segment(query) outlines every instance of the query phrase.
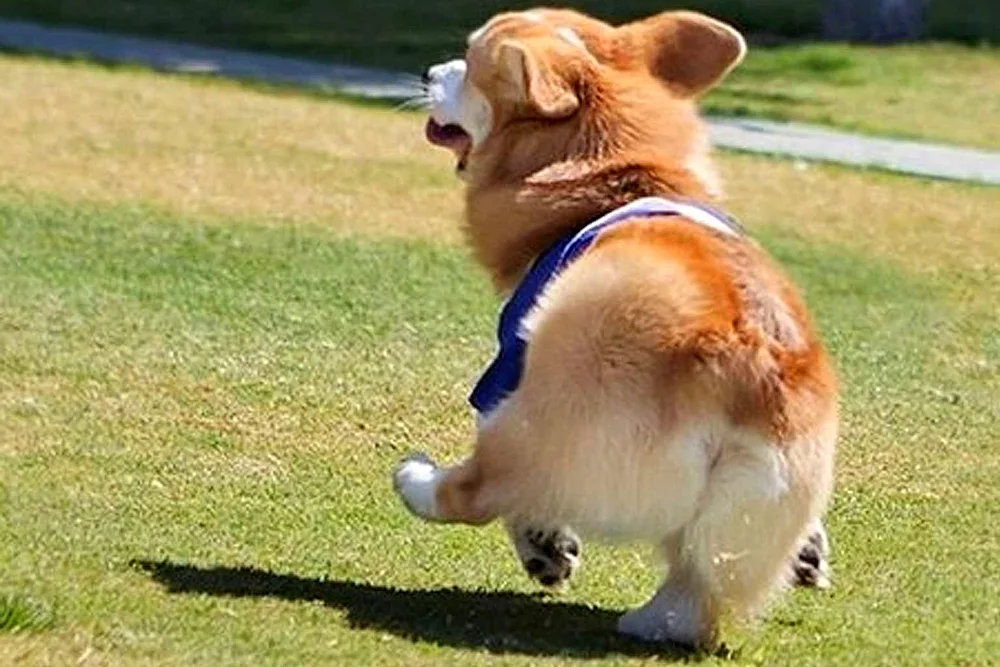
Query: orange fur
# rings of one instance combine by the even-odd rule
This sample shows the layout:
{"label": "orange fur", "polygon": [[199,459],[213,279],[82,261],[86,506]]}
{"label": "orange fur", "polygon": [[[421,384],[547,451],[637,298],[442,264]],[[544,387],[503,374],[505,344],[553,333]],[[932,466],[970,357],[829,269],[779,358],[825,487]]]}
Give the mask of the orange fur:
{"label": "orange fur", "polygon": [[[529,320],[530,336],[521,385],[481,427],[473,455],[463,464],[434,473],[421,512],[430,519],[480,524],[499,517],[575,527],[603,535],[646,539],[663,546],[671,570],[666,584],[646,606],[623,617],[619,629],[641,637],[704,645],[715,642],[720,614],[755,609],[779,580],[787,558],[810,522],[823,511],[831,486],[837,415],[835,378],[818,336],[793,285],[752,241],[724,238],[681,218],[634,221],[608,231],[553,282]],[[642,195],[707,199],[714,188],[706,163],[707,141],[692,100],[724,76],[743,57],[743,41],[732,28],[694,12],[671,12],[616,28],[568,9],[501,14],[471,36],[464,85],[489,104],[490,131],[469,153],[464,175],[467,185],[467,233],[474,252],[502,292],[514,287],[532,260],[559,237]]]}

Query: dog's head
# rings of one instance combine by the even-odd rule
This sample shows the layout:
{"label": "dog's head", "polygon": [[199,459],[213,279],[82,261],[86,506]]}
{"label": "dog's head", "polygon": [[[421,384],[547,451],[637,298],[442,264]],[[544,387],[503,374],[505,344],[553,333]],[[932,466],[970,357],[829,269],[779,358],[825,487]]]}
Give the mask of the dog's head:
{"label": "dog's head", "polygon": [[530,259],[561,234],[584,221],[640,196],[669,192],[694,197],[710,195],[715,190],[714,175],[707,157],[708,144],[693,102],[742,60],[746,45],[737,31],[720,22],[695,12],[668,12],[617,27],[571,10],[539,9],[499,14],[469,35],[465,57],[428,68],[425,79],[430,115],[425,132],[432,143],[452,149],[457,158],[457,171],[467,184],[467,226],[474,249],[500,287],[509,286]]}
{"label": "dog's head", "polygon": [[[450,148],[456,153],[460,175],[474,178],[477,161],[494,150],[507,155],[500,165],[493,154],[490,167],[521,176],[550,162],[593,157],[592,153],[607,153],[614,148],[626,150],[653,137],[675,138],[693,132],[684,105],[709,89],[742,60],[746,46],[741,36],[732,27],[701,14],[681,11],[663,13],[647,19],[617,27],[571,10],[540,9],[499,14],[469,35],[465,58],[431,66],[424,77],[431,114],[425,133],[432,143]],[[669,131],[671,121],[683,125],[681,133]],[[682,145],[667,152],[674,156],[685,149]],[[525,142],[530,151],[517,150]]]}

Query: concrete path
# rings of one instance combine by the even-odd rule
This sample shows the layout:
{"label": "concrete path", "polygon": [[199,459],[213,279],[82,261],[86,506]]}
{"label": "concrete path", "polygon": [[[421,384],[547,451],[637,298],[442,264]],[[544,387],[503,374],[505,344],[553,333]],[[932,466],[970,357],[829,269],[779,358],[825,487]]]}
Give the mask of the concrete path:
{"label": "concrete path", "polygon": [[0,49],[75,58],[80,57],[110,63],[143,65],[161,71],[210,74],[231,78],[332,89],[354,96],[385,99],[404,99],[415,94],[416,77],[382,70],[324,63],[278,56],[201,46],[164,40],[117,35],[76,28],[53,28],[34,23],[0,19]]}
{"label": "concrete path", "polygon": [[[0,19],[0,49],[47,54],[65,57],[83,57],[104,62],[138,64],[165,71],[212,74],[227,77],[320,88],[366,98],[400,100],[413,96],[416,79],[412,76],[395,72],[193,45],[155,39],[121,36],[71,28],[54,28],[27,22]],[[861,136],[803,124],[727,118],[710,118],[711,137],[716,145],[736,150],[881,169],[922,176],[1000,185],[1000,152],[934,145],[917,142]]]}
{"label": "concrete path", "polygon": [[924,143],[920,142],[858,135],[800,123],[782,123],[750,119],[717,117],[710,119],[710,135],[716,145],[736,150],[880,169],[919,176],[1000,185],[1000,152]]}

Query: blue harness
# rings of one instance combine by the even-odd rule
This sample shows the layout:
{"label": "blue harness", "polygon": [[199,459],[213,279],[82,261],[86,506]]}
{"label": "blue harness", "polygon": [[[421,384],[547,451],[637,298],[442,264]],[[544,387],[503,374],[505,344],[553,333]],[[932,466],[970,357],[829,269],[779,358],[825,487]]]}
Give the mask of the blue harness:
{"label": "blue harness", "polygon": [[681,216],[723,234],[739,236],[743,233],[739,225],[724,214],[700,203],[678,202],[656,197],[647,197],[635,201],[613,211],[590,223],[582,229],[560,239],[537,258],[501,310],[497,335],[499,346],[497,355],[478,381],[468,400],[482,419],[494,411],[504,399],[518,387],[521,377],[528,334],[522,325],[545,289],[561,271],[593,244],[599,235],[610,227],[638,218],[654,216]]}

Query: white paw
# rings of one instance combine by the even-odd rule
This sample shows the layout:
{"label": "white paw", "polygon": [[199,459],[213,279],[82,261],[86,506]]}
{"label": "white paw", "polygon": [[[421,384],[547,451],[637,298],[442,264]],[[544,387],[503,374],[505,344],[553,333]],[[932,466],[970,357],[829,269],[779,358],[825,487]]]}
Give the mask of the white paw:
{"label": "white paw", "polygon": [[649,642],[668,642],[693,647],[702,646],[711,641],[704,630],[700,614],[692,600],[684,596],[666,595],[660,592],[644,606],[627,613],[620,617],[617,626],[618,632]]}
{"label": "white paw", "polygon": [[427,520],[433,520],[437,519],[436,492],[441,479],[442,473],[431,459],[422,453],[417,453],[410,456],[398,465],[393,476],[394,488],[407,508],[416,515]]}
{"label": "white paw", "polygon": [[619,633],[635,637],[644,641],[659,642],[665,641],[665,636],[666,627],[662,620],[653,616],[647,607],[642,607],[624,614],[618,619],[617,628]]}

